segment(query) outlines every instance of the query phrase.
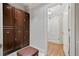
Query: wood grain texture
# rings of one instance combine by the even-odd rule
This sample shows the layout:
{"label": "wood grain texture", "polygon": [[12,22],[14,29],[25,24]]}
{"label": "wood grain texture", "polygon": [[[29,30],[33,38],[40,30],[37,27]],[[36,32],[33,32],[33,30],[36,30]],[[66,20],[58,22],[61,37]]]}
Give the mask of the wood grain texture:
{"label": "wood grain texture", "polygon": [[63,44],[58,44],[50,42],[48,42],[48,56],[64,56]]}
{"label": "wood grain texture", "polygon": [[30,20],[29,16],[30,18],[29,13],[23,11],[11,6],[10,4],[4,3],[3,4],[3,54],[4,56],[9,54],[24,47],[29,45],[29,41],[30,37],[29,39],[30,31],[29,33],[30,28],[29,30],[30,26],[29,28],[30,21],[29,18]]}

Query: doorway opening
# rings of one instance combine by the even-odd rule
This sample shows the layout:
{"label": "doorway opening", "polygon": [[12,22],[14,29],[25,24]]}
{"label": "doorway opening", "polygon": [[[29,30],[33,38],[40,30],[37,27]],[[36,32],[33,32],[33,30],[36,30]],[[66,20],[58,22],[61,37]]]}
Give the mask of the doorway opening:
{"label": "doorway opening", "polygon": [[69,29],[68,22],[68,4],[58,4],[56,5],[52,7],[53,6],[48,7],[48,43],[47,52],[48,56],[60,56],[69,55],[69,36],[68,27]]}

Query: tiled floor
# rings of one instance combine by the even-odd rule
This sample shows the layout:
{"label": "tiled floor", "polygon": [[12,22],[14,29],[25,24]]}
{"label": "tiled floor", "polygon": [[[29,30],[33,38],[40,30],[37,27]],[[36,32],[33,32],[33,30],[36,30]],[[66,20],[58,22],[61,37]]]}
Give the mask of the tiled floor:
{"label": "tiled floor", "polygon": [[48,42],[48,56],[64,56],[63,44],[58,44],[50,42]]}

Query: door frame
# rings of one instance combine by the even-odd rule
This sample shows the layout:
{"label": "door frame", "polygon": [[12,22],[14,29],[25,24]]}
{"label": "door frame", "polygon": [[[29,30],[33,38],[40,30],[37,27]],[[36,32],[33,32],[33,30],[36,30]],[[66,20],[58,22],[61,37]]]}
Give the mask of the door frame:
{"label": "door frame", "polygon": [[70,8],[69,6],[70,10],[69,11],[69,15],[68,19],[69,17],[69,22],[70,34],[70,38],[69,42],[70,40],[69,44],[70,48],[69,46],[69,52],[70,56],[75,56],[76,54],[75,55],[76,52],[75,47],[76,49],[75,42],[75,4],[73,3],[69,3]]}
{"label": "door frame", "polygon": [[0,42],[1,46],[0,51],[0,55],[3,56],[3,3],[0,3],[0,9],[1,7],[0,12]]}

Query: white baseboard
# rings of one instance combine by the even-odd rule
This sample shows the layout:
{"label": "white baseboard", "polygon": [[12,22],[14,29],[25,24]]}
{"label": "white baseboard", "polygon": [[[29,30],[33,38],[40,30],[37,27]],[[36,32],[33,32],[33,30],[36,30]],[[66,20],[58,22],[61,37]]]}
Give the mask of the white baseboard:
{"label": "white baseboard", "polygon": [[48,40],[48,42],[52,42],[58,44],[63,44],[63,42],[61,42],[58,40]]}

